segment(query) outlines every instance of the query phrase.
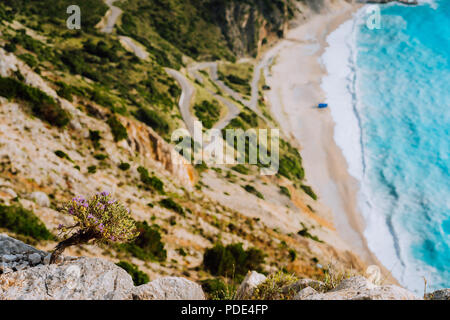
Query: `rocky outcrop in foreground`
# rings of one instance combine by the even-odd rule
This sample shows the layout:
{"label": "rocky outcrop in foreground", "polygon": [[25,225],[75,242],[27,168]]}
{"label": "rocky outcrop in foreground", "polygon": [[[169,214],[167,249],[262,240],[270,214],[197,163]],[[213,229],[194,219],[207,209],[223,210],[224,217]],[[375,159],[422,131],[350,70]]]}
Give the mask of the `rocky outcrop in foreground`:
{"label": "rocky outcrop in foreground", "polygon": [[[421,300],[423,299],[405,289],[395,285],[376,285],[372,283],[367,279],[361,276],[356,276],[342,281],[336,288],[327,291],[326,285],[320,281],[308,279],[302,279],[292,284],[279,288],[280,292],[285,294],[290,293],[294,293],[293,300]],[[237,297],[245,299],[251,299],[254,291],[257,287],[264,283],[266,276],[253,272],[248,274],[241,285],[238,290]],[[426,296],[426,300],[450,300],[450,289],[445,289],[431,293]]]}
{"label": "rocky outcrop in foreground", "polygon": [[135,287],[130,275],[112,262],[101,259],[89,258],[72,258],[66,257],[57,264],[48,265],[49,255],[8,236],[0,234],[0,300],[132,300],[204,300],[205,296],[200,286],[186,279],[173,277],[160,278],[145,285]]}
{"label": "rocky outcrop in foreground", "polygon": [[[135,287],[130,275],[122,269],[111,262],[104,259],[64,257],[56,264],[49,265],[49,254],[34,248],[8,236],[0,234],[0,300],[136,300],[205,300],[205,296],[200,286],[193,282],[183,278],[173,277],[166,277],[160,278],[141,286]],[[343,280],[336,288],[328,291],[325,284],[316,280],[302,279],[279,289],[281,293],[292,293],[293,300],[421,300],[417,296],[405,289],[394,285],[376,286],[363,277],[359,276]],[[236,293],[236,298],[242,300],[251,299],[255,290],[268,279],[265,276],[254,271],[247,275]],[[450,300],[450,289],[444,289],[426,295],[426,299],[433,300]]]}

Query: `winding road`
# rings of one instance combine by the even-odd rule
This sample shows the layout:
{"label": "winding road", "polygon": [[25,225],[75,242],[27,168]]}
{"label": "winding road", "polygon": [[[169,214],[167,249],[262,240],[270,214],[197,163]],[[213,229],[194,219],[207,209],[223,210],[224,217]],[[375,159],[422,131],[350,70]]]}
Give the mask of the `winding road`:
{"label": "winding road", "polygon": [[112,4],[118,0],[105,0],[105,2],[109,8],[109,10],[106,15],[105,18],[105,25],[102,29],[101,32],[111,34],[114,29],[116,23],[118,19],[122,13],[121,9]]}
{"label": "winding road", "polygon": [[[259,89],[259,83],[261,75],[261,71],[267,63],[263,60],[255,67],[251,88],[251,100],[249,101],[243,98],[242,95],[232,89],[219,79],[218,72],[218,62],[201,62],[192,64],[187,68],[190,75],[199,82],[203,84],[203,79],[198,72],[200,70],[208,69],[211,80],[224,92],[237,101],[241,102],[245,106],[251,109],[261,117],[265,119],[258,107]],[[193,135],[194,131],[194,121],[197,119],[191,114],[190,109],[192,98],[195,93],[195,88],[187,78],[181,72],[165,67],[165,71],[178,82],[182,90],[182,93],[179,102],[179,106],[181,115],[189,132]],[[229,109],[226,116],[215,124],[213,128],[221,130],[226,127],[232,120],[238,116],[241,110],[235,103],[208,89],[206,90]],[[104,0],[110,9],[104,19],[104,25],[101,30],[103,33],[110,34],[113,32],[116,23],[123,11],[119,8],[113,5],[116,0]],[[133,52],[139,59],[148,60],[149,54],[142,45],[138,44],[134,39],[124,36],[119,36],[121,44],[128,50]]]}
{"label": "winding road", "polygon": [[194,131],[194,118],[190,112],[190,107],[193,96],[195,92],[195,88],[190,82],[184,75],[177,71],[172,69],[166,68],[166,72],[176,80],[180,85],[182,89],[182,93],[180,98],[179,103],[180,112],[184,121],[186,126],[193,137]]}

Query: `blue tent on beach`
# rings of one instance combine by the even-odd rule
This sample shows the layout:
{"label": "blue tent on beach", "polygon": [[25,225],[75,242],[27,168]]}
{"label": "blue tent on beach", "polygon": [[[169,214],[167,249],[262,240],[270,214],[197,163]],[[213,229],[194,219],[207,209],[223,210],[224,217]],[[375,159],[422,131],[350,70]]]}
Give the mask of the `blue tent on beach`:
{"label": "blue tent on beach", "polygon": [[327,108],[328,106],[328,104],[324,103],[320,103],[318,106],[319,109]]}

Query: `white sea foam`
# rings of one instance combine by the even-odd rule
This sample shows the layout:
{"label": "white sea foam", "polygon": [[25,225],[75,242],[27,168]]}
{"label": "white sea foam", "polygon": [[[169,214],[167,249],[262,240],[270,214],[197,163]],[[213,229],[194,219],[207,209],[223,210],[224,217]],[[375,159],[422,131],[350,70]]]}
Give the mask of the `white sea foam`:
{"label": "white sea foam", "polygon": [[322,79],[321,87],[326,94],[326,102],[329,104],[331,112],[336,124],[334,137],[338,145],[343,151],[348,163],[350,174],[356,178],[362,181],[364,171],[362,150],[361,143],[361,133],[358,116],[354,109],[355,89],[354,83],[355,77],[353,62],[353,50],[352,50],[355,20],[350,20],[337,27],[339,28],[328,36],[327,41],[329,45],[322,56],[322,62],[326,67],[328,75]]}
{"label": "white sea foam", "polygon": [[356,27],[361,24],[365,13],[365,8],[362,8],[353,19],[346,22],[328,36],[327,41],[329,45],[322,57],[322,62],[326,67],[328,75],[323,78],[321,86],[326,95],[333,119],[336,123],[334,137],[337,144],[342,150],[348,164],[349,173],[361,182],[361,187],[358,197],[358,204],[366,223],[365,235],[369,247],[388,269],[392,271],[393,275],[399,280],[404,273],[404,265],[399,256],[398,244],[386,220],[386,216],[381,212],[376,212],[372,203],[378,200],[372,198],[368,186],[364,183],[365,177],[365,162],[361,120],[358,111],[358,91],[356,75]]}

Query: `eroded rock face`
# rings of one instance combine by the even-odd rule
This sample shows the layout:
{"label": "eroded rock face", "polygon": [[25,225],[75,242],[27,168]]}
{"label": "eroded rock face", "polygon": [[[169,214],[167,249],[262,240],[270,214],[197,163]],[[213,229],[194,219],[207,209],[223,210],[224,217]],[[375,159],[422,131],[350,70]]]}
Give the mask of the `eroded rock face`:
{"label": "eroded rock face", "polygon": [[237,291],[236,295],[236,299],[240,300],[244,300],[248,299],[252,296],[255,289],[266,280],[266,276],[255,271],[252,271],[247,274]]}
{"label": "eroded rock face", "polygon": [[183,278],[173,277],[165,277],[137,287],[132,292],[132,296],[134,300],[205,300],[204,294],[200,286],[193,282]]}
{"label": "eroded rock face", "polygon": [[131,290],[134,288],[133,282],[130,275],[120,268],[108,261],[100,259],[86,258],[80,258],[76,260],[62,263],[58,265],[41,265],[23,270],[6,274],[0,275],[0,300],[100,300],[129,299]]}

